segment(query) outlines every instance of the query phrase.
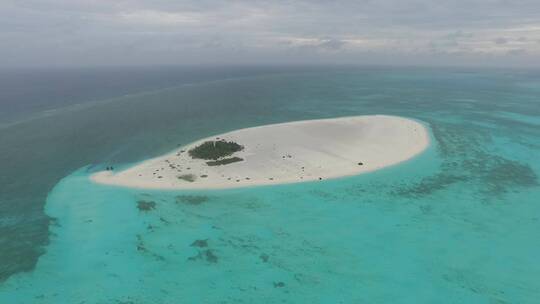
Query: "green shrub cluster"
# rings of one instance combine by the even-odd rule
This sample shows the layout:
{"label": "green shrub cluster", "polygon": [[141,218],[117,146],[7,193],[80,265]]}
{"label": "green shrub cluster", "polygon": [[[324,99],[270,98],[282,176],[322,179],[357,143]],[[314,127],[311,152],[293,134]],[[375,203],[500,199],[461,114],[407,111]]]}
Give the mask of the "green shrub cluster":
{"label": "green shrub cluster", "polygon": [[232,155],[234,153],[243,150],[243,146],[231,141],[219,140],[221,141],[207,141],[192,149],[188,151],[189,154],[192,158],[210,160],[217,160],[220,158]]}

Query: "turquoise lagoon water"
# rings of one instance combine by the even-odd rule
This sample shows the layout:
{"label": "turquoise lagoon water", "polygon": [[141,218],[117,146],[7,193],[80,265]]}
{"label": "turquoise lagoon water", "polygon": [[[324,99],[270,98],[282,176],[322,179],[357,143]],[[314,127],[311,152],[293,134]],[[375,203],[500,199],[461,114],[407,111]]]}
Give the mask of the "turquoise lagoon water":
{"label": "turquoise lagoon water", "polygon": [[[121,100],[56,117],[61,129],[67,125],[92,124],[97,120],[109,127],[116,125],[112,135],[80,129],[90,142],[104,141],[100,158],[72,160],[80,168],[61,179],[47,195],[43,213],[52,219],[48,229],[49,242],[32,270],[13,274],[0,285],[0,303],[537,303],[540,296],[540,236],[540,190],[538,178],[540,171],[540,73],[529,71],[401,69],[334,69],[330,71],[300,71],[181,87]],[[106,165],[122,166],[164,152],[196,138],[237,128],[280,121],[376,113],[398,115],[422,120],[431,130],[432,144],[428,151],[408,162],[369,174],[327,181],[215,191],[149,191],[91,184],[87,176]],[[137,201],[155,201],[155,210],[138,211]],[[129,110],[128,118],[119,114]]]}

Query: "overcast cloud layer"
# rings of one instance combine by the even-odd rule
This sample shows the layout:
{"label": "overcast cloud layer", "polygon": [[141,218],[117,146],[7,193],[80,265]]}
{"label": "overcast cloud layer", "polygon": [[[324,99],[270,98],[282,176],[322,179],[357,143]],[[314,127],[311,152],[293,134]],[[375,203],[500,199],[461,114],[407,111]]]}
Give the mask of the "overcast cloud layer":
{"label": "overcast cloud layer", "polygon": [[107,0],[2,0],[0,4],[0,66],[127,65],[178,64],[285,64],[328,63],[434,65],[499,65],[540,66],[540,0],[426,0],[264,1],[187,0],[181,1]]}

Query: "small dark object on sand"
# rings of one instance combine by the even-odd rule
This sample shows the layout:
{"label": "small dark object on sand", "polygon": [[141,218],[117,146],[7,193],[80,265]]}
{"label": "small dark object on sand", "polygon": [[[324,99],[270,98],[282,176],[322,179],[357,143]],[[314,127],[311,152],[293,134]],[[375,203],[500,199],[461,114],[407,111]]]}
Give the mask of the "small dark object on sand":
{"label": "small dark object on sand", "polygon": [[189,182],[194,182],[196,180],[196,176],[192,174],[183,174],[185,175],[181,175],[177,176],[178,179],[183,180]]}
{"label": "small dark object on sand", "polygon": [[359,162],[358,165],[362,166],[363,164],[363,162]]}

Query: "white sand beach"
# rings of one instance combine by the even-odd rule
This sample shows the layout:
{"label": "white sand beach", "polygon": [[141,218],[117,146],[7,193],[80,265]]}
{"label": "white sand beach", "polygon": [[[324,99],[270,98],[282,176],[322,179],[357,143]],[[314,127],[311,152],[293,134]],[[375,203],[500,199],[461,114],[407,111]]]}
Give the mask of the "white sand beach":
{"label": "white sand beach", "polygon": [[[299,121],[242,129],[206,138],[180,148],[169,154],[145,161],[128,169],[119,172],[103,171],[92,175],[91,179],[98,183],[130,187],[154,189],[218,189],[324,180],[369,172],[406,161],[425,150],[429,144],[429,136],[425,126],[413,120],[395,116],[371,115],[315,120]],[[208,160],[192,158],[187,152],[204,142],[218,140],[232,141],[242,145],[244,149],[224,158],[238,157],[243,160],[227,164],[208,166]]]}

